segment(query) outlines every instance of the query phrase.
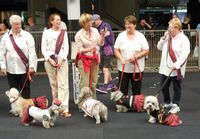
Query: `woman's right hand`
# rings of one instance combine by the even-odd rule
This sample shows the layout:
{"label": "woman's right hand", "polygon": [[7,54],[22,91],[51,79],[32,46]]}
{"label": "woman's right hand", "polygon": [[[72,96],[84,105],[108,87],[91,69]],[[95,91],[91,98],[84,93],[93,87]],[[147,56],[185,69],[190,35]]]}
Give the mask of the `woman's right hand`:
{"label": "woman's right hand", "polygon": [[57,65],[57,63],[51,58],[48,59],[48,60],[50,64],[54,67],[58,66]]}
{"label": "woman's right hand", "polygon": [[163,36],[162,39],[164,40],[168,37],[169,33],[169,31],[165,31]]}
{"label": "woman's right hand", "polygon": [[123,59],[120,59],[122,65],[126,64],[126,60],[122,58]]}

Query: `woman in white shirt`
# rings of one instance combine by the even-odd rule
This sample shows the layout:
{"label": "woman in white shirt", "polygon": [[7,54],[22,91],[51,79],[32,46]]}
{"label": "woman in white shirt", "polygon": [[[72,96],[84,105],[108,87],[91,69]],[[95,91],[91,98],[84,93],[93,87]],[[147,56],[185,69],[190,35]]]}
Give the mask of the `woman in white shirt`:
{"label": "woman in white shirt", "polygon": [[[124,21],[126,30],[119,34],[116,40],[114,47],[114,53],[118,60],[117,62],[117,66],[119,73],[119,78],[121,81],[119,84],[120,90],[124,93],[122,94],[127,95],[128,93],[129,86],[129,82],[131,81],[132,87],[132,95],[136,95],[141,93],[141,90],[142,78],[145,65],[145,56],[148,55],[149,49],[148,43],[144,35],[136,30],[136,28],[137,20],[135,16],[130,15],[126,17],[125,17]],[[121,80],[121,75],[123,72],[123,77]],[[123,69],[123,65],[124,67],[125,65],[124,70]]]}
{"label": "woman in white shirt", "polygon": [[[22,29],[22,25],[21,21],[22,21],[21,17],[17,15],[11,15],[10,20],[11,30],[5,33],[2,38],[1,40],[0,49],[0,58],[1,72],[5,75],[7,75],[8,83],[10,88],[16,88],[20,93],[21,91],[21,96],[24,98],[30,98],[31,94],[30,85],[30,75],[31,75],[36,72],[37,64],[37,57],[35,49],[35,42],[33,36],[28,32]],[[18,52],[21,51],[21,53]]]}
{"label": "woman in white shirt", "polygon": [[[187,58],[190,52],[190,44],[189,40],[182,30],[182,26],[181,22],[179,18],[172,18],[169,22],[169,24],[168,31],[165,32],[163,37],[161,37],[157,45],[157,48],[162,51],[162,53],[159,72],[161,75],[161,87],[169,75],[170,77],[164,86],[163,85],[162,91],[164,98],[165,107],[172,108],[176,108],[176,110],[180,110],[179,105],[180,105],[181,93],[181,84],[182,78],[185,75],[186,63]],[[174,94],[172,100],[170,97],[169,87],[171,82],[173,83],[173,88]]]}
{"label": "woman in white shirt", "polygon": [[63,36],[61,40],[63,39],[62,44],[61,42],[61,47],[58,53],[56,53],[57,45],[57,41],[62,32],[60,26],[61,20],[60,15],[56,14],[51,14],[49,17],[49,25],[50,29],[44,30],[42,37],[42,53],[45,59],[45,64],[44,62],[45,69],[48,75],[52,92],[52,94],[53,100],[58,98],[61,102],[61,104],[63,111],[61,114],[65,117],[71,117],[71,113],[69,111],[69,93],[68,72],[68,63],[67,59],[69,48],[67,32],[65,30]]}

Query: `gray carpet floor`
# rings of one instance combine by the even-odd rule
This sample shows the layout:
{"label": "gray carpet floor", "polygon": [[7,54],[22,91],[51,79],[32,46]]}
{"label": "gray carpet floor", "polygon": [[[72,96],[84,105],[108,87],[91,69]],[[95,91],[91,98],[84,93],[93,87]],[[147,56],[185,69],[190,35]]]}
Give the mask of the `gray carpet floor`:
{"label": "gray carpet floor", "polygon": [[[110,100],[109,94],[97,94],[98,99],[105,103],[109,110],[108,117],[108,121],[104,122],[99,125],[95,125],[95,120],[88,117],[84,118],[83,113],[79,113],[77,108],[73,101],[72,82],[72,76],[70,73],[70,110],[73,114],[71,118],[64,118],[59,116],[54,127],[47,129],[42,127],[41,122],[27,127],[21,124],[19,118],[9,115],[10,105],[7,98],[4,93],[8,88],[7,81],[6,77],[2,76],[0,78],[0,139],[180,139],[200,139],[200,82],[200,72],[191,72],[186,74],[186,78],[183,80],[182,87],[182,96],[180,117],[184,123],[178,127],[172,127],[164,125],[158,124],[152,124],[148,123],[148,117],[146,112],[138,113],[134,112],[120,113],[115,112],[115,103]],[[33,77],[33,82],[31,85],[32,94],[31,92],[32,97],[36,97],[42,95],[46,95],[51,102],[51,93],[47,75],[37,75]],[[154,95],[159,88],[159,77],[160,77],[158,73],[145,73],[143,80],[142,92],[146,95]],[[162,93],[159,97],[160,102],[162,102]]]}

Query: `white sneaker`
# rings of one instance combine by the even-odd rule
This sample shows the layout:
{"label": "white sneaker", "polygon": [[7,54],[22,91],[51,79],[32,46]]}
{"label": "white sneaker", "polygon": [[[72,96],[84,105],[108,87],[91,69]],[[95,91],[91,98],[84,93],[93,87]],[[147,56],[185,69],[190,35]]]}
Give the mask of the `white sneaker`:
{"label": "white sneaker", "polygon": [[169,113],[175,114],[179,112],[180,112],[180,107],[176,104],[172,104],[172,108],[170,109]]}
{"label": "white sneaker", "polygon": [[164,109],[165,107],[168,111],[169,110],[173,107],[173,104],[171,103],[165,103],[164,105]]}

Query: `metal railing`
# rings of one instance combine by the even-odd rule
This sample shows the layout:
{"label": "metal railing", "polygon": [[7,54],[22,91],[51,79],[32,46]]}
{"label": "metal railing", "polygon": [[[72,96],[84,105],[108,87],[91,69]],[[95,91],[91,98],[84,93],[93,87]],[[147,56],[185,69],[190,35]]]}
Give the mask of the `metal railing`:
{"label": "metal railing", "polygon": [[[145,36],[149,44],[150,52],[146,61],[145,62],[145,70],[148,71],[157,71],[159,67],[161,55],[161,51],[157,50],[157,42],[159,41],[160,37],[162,37],[164,33],[164,30],[156,30],[152,31],[146,30],[145,31],[141,31]],[[188,31],[184,31],[184,32],[188,37],[190,41],[191,46],[191,50],[190,54],[188,58],[187,65],[187,69],[198,70],[200,69],[200,56],[198,57],[193,57],[193,51],[195,47],[197,42],[196,39],[200,37],[200,32],[196,33],[196,30],[192,30]],[[35,40],[36,51],[37,53],[38,58],[42,58],[43,57],[41,53],[41,42],[42,32],[31,32]],[[73,41],[74,43],[74,37],[76,33],[76,32],[69,31],[68,34],[70,49],[70,55],[72,54],[74,49],[71,48],[75,47]],[[114,31],[114,35],[116,39],[117,35],[122,31]],[[113,65],[114,63],[114,67],[116,67],[116,60],[114,60]],[[199,54],[200,54],[200,50],[199,49]],[[68,57],[71,58],[71,56]],[[39,66],[41,66],[40,63]]]}

